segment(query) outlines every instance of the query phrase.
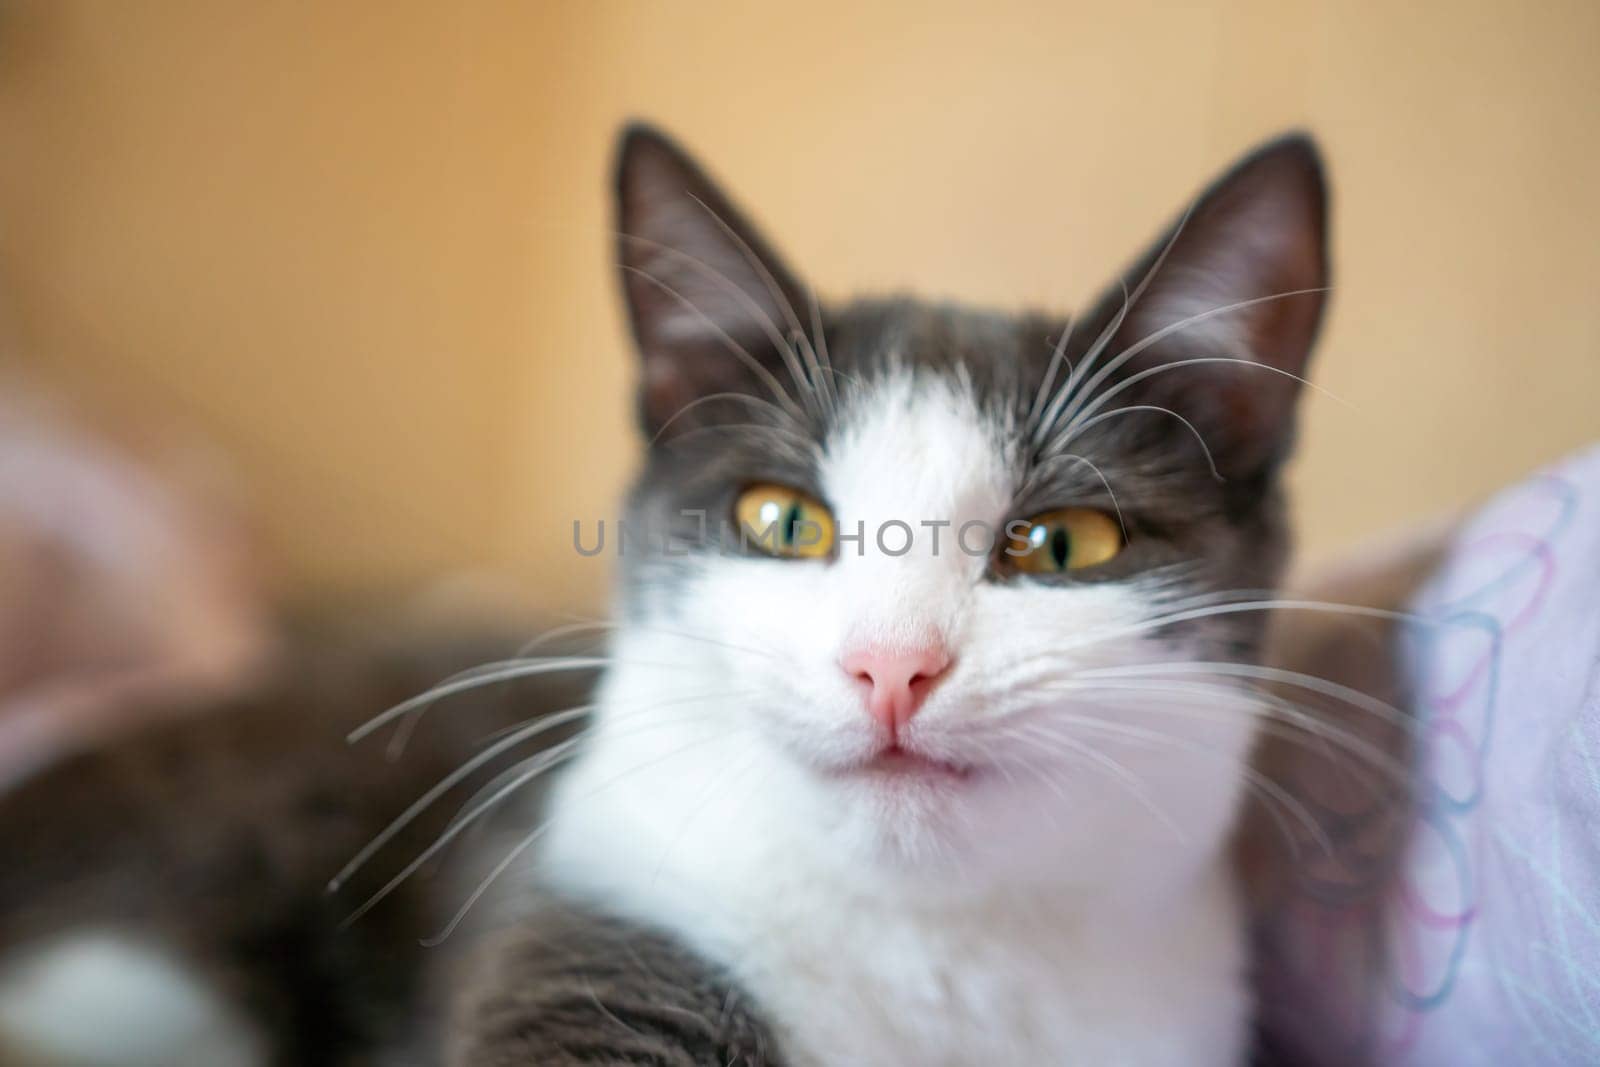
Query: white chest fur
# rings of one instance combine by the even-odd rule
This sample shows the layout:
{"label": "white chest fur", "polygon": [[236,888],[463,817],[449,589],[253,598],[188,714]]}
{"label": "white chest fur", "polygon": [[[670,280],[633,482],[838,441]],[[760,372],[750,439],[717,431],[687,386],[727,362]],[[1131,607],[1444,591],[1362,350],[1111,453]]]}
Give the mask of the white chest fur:
{"label": "white chest fur", "polygon": [[1241,1063],[1245,1005],[1231,896],[1220,880],[1213,880],[1184,915],[1151,920],[1142,928],[1126,922],[1098,926],[1064,910],[1020,905],[960,913],[849,905],[849,910],[766,916],[768,941],[754,939],[734,968],[778,1022],[787,1049],[797,1062],[821,1064],[1038,1064],[1219,1065]]}
{"label": "white chest fur", "polygon": [[727,968],[777,1030],[785,1053],[795,1064],[926,1065],[1028,1064],[1229,1065],[1243,1062],[1249,1006],[1232,882],[1219,861],[1184,889],[1160,893],[1159,908],[1035,887],[1026,894],[915,904],[885,886],[841,885],[801,861],[781,834],[752,835],[749,827],[681,807],[670,782],[647,775],[619,779],[601,760],[585,760],[562,786],[544,864],[547,876],[574,891],[673,932],[701,954]]}

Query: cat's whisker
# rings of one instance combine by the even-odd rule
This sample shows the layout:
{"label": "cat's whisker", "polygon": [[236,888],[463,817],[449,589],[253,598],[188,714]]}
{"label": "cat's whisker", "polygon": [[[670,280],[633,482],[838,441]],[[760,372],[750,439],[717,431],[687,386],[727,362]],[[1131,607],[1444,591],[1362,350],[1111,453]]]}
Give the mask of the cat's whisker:
{"label": "cat's whisker", "polygon": [[1021,669],[1035,662],[1051,663],[1059,670],[1062,654],[1125,638],[1135,638],[1179,624],[1218,616],[1273,611],[1303,611],[1345,615],[1360,618],[1416,624],[1434,628],[1450,624],[1406,612],[1360,605],[1300,598],[1264,598],[1233,601],[1225,598],[1237,592],[1250,594],[1258,591],[1230,591],[1208,593],[1185,599],[1136,623],[1104,628],[1091,635],[1057,645],[1047,652],[1021,660],[1011,665],[1012,669]]}
{"label": "cat's whisker", "polygon": [[1078,677],[1088,680],[1147,675],[1197,673],[1227,676],[1288,685],[1314,692],[1367,713],[1409,733],[1415,729],[1417,720],[1389,704],[1355,688],[1302,672],[1276,667],[1230,661],[1183,660],[1132,667],[1093,668],[1080,672]]}
{"label": "cat's whisker", "polygon": [[1419,625],[1434,628],[1448,624],[1413,613],[1365,605],[1292,597],[1255,596],[1261,591],[1237,591],[1251,599],[1225,600],[1210,604],[1182,605],[1171,608],[1167,614],[1152,617],[1151,622],[1163,626],[1221,615],[1260,611],[1308,611]]}
{"label": "cat's whisker", "polygon": [[566,613],[566,617],[579,620],[585,625],[595,629],[620,630],[643,633],[653,633],[682,638],[713,646],[758,656],[775,661],[784,661],[783,657],[771,649],[733,642],[677,627],[668,627],[646,622],[630,620],[623,622],[586,618],[572,613]]}
{"label": "cat's whisker", "polygon": [[[1321,742],[1318,747],[1331,763],[1339,762],[1331,746],[1338,745],[1345,755],[1359,760],[1381,772],[1393,782],[1408,786],[1411,779],[1411,769],[1387,751],[1362,734],[1337,724],[1309,707],[1276,694],[1263,693],[1252,688],[1249,698],[1270,717],[1262,725],[1269,735],[1298,743],[1308,744],[1313,740]],[[1205,687],[1220,694],[1236,690],[1233,686],[1222,685],[1207,687],[1205,683],[1186,683],[1186,687]],[[1345,765],[1353,772],[1366,776],[1363,764],[1356,762]],[[1375,783],[1367,778],[1362,784],[1375,789]]]}
{"label": "cat's whisker", "polygon": [[349,915],[340,925],[341,930],[349,928],[389,896],[482,815],[493,808],[501,800],[575,754],[577,745],[563,742],[532,757],[521,766],[534,765],[529,769],[521,771],[492,795],[479,802],[472,811],[454,821],[429,845]]}
{"label": "cat's whisker", "polygon": [[[1033,677],[1012,683],[1008,688],[1016,693],[1079,691],[1097,687],[1108,690],[1107,680],[1141,684],[1160,684],[1163,678],[1143,676],[1144,671],[1167,678],[1192,673],[1220,675],[1250,684],[1250,689],[1232,688],[1241,698],[1262,701],[1282,701],[1289,707],[1298,706],[1279,693],[1267,693],[1255,688],[1254,683],[1288,685],[1314,692],[1338,704],[1366,714],[1390,727],[1408,734],[1415,729],[1415,720],[1392,706],[1364,692],[1316,677],[1282,669],[1227,661],[1176,661],[1171,663],[1149,664],[1125,668],[1091,668],[1047,670]],[[1302,708],[1300,713],[1318,721],[1316,713]]]}
{"label": "cat's whisker", "polygon": [[[533,721],[506,728],[500,736],[433,785],[362,848],[328,883],[327,892],[335,892],[344,884],[390,841],[430,808],[436,802],[479,769],[503,753],[544,733],[587,717],[601,706],[595,703],[588,703],[537,717]],[[651,715],[663,709],[727,697],[731,694],[718,693],[696,694],[678,699],[653,703],[645,708],[615,713],[623,722],[637,715]]]}
{"label": "cat's whisker", "polygon": [[[712,721],[709,715],[695,712],[682,713],[663,719],[655,717],[658,709],[667,705],[654,705],[625,716],[610,717],[608,728],[594,722],[582,729],[580,735],[571,740],[591,741],[598,733],[613,738],[634,737],[660,729],[704,724]],[[479,809],[480,803],[495,794],[507,783],[525,771],[541,753],[536,753],[518,763],[504,769],[486,782],[462,803],[447,822],[445,829],[453,828],[459,821],[478,821],[490,811]],[[627,730],[617,731],[615,725],[619,720],[646,719]],[[502,797],[488,804],[490,810],[506,799]]]}
{"label": "cat's whisker", "polygon": [[[531,756],[520,765],[503,773],[504,784],[487,796],[483,796],[458,813],[433,841],[348,916],[339,926],[343,930],[358,921],[396,890],[466,830],[516,792],[551,770],[574,757],[580,750],[580,743],[587,738],[587,733],[564,741]],[[710,735],[673,752],[668,756],[717,739],[719,735]],[[678,721],[653,721],[644,725],[643,731],[654,727],[679,725]],[[542,824],[541,829],[549,824],[553,819]]]}
{"label": "cat's whisker", "polygon": [[[1350,757],[1360,757],[1398,783],[1409,782],[1411,770],[1364,736],[1318,717],[1313,711],[1286,698],[1231,684],[1195,682],[1167,682],[1132,680],[1125,682],[1089,682],[1042,689],[1054,693],[1082,693],[1091,696],[1101,693],[1148,694],[1169,697],[1193,697],[1199,703],[1186,706],[1152,702],[1141,706],[1141,711],[1197,716],[1202,712],[1214,712],[1213,718],[1223,722],[1236,717],[1241,705],[1267,717],[1257,727],[1267,734],[1300,744],[1318,743],[1318,747],[1331,762],[1338,762],[1330,745],[1337,744]],[[1369,778],[1362,784],[1374,787]]]}
{"label": "cat's whisker", "polygon": [[541,734],[587,716],[597,707],[593,704],[586,704],[544,716],[532,723],[511,731],[469,759],[430,788],[382,830],[347,863],[329,882],[326,888],[328,892],[335,892],[378,851],[440,798],[478,769],[506,751]]}
{"label": "cat's whisker", "polygon": [[[422,722],[422,718],[436,701],[430,701],[403,714],[384,752],[384,758],[391,763],[400,760]],[[512,661],[525,661],[533,656],[533,650],[543,645],[579,631],[578,627],[557,627],[528,641],[518,648]],[[486,666],[481,664],[445,678],[445,683],[473,677]],[[523,723],[519,723],[501,732],[508,733]],[[347,742],[355,741],[355,737],[346,737]],[[491,667],[497,664],[485,664]]]}
{"label": "cat's whisker", "polygon": [[[431,688],[385,710],[351,731],[346,737],[347,743],[357,743],[394,719],[427,707],[443,699],[482,687],[549,673],[572,670],[597,670],[626,663],[666,670],[694,671],[693,664],[652,662],[639,660],[622,661],[613,656],[565,656],[533,659],[513,659],[497,661],[457,673]],[[682,633],[684,637],[694,638],[692,634]],[[741,649],[756,654],[755,650]]]}
{"label": "cat's whisker", "polygon": [[534,662],[501,661],[461,672],[421,693],[381,712],[346,734],[347,743],[356,743],[403,715],[428,706],[444,698],[488,685],[555,672],[582,670],[598,670],[615,662],[609,657],[591,656],[554,657]]}
{"label": "cat's whisker", "polygon": [[[1097,729],[1148,742],[1183,746],[1207,756],[1236,762],[1230,754],[1203,747],[1188,739],[1110,721],[1097,716],[1069,713],[1059,710],[1049,712],[1049,721],[1064,725],[1074,725],[1088,729]],[[1280,813],[1267,802],[1277,802],[1292,811],[1296,806],[1302,810],[1296,816],[1313,828],[1313,835],[1326,839],[1326,834],[1297,801],[1276,783],[1245,765],[1238,765],[1238,769],[1245,786],[1262,797],[1265,811],[1274,822],[1292,850],[1298,851],[1298,842]],[[1003,733],[1012,724],[1005,724],[1000,728]],[[985,725],[992,733],[993,723]]]}
{"label": "cat's whisker", "polygon": [[[531,727],[510,735],[441,780],[388,825],[354,856],[326,885],[325,893],[336,893],[378,853],[385,845],[427,810],[432,804],[485,763],[539,731]],[[525,773],[529,762],[544,767],[573,754],[583,734],[544,748],[518,765],[518,773]],[[555,722],[545,721],[534,725],[553,728],[580,716],[567,717],[565,712],[549,718],[561,720]],[[571,711],[587,715],[592,709],[591,705]],[[353,914],[348,921],[354,922],[361,915]]]}
{"label": "cat's whisker", "polygon": [[[411,709],[402,717],[385,750],[385,759],[390,762],[398,762],[433,701]],[[538,647],[574,633],[581,632],[581,628],[569,626],[555,628],[531,639],[518,648],[510,662],[529,660]],[[486,668],[495,668],[509,661],[496,661],[492,663],[469,668],[447,678],[441,684],[473,677]],[[506,733],[523,724],[506,728]],[[347,743],[358,739],[347,736]]]}
{"label": "cat's whisker", "polygon": [[1089,743],[1066,734],[1051,732],[1044,723],[1035,721],[1015,725],[1015,732],[1022,736],[1033,736],[1064,747],[1099,767],[1117,781],[1155,818],[1171,831],[1180,842],[1187,844],[1188,835],[1170,814],[1157,804],[1142,779],[1127,767]]}
{"label": "cat's whisker", "polygon": [[[1231,753],[1221,751],[1188,738],[1108,720],[1098,716],[1078,714],[1063,716],[1053,714],[1052,719],[1070,723],[1079,727],[1154,744],[1180,748],[1186,752],[1227,762],[1247,786],[1255,788],[1274,799],[1299,821],[1327,856],[1335,855],[1334,846],[1326,831],[1298,799],[1269,777],[1257,771]],[[1283,824],[1282,828],[1292,851],[1298,854],[1298,841]]]}
{"label": "cat's whisker", "polygon": [[[989,757],[991,764],[1007,778],[1008,783],[1016,784],[1016,779],[1007,768],[1013,766],[1045,785],[1061,800],[1061,809],[1069,809],[1073,806],[1071,799],[1062,788],[1056,777],[1051,775],[1036,761],[1031,761],[1012,755],[994,753]],[[1065,832],[1059,813],[1055,807],[1045,804],[1044,809],[1058,835]]]}
{"label": "cat's whisker", "polygon": [[747,751],[747,758],[737,763],[730,761],[718,769],[708,780],[684,817],[678,829],[663,848],[650,879],[652,886],[657,882],[670,857],[687,833],[693,821],[705,811],[719,786],[728,786],[758,763],[759,751],[752,746]]}
{"label": "cat's whisker", "polygon": [[[480,882],[463,904],[436,935],[421,942],[424,947],[436,947],[444,942],[464,920],[476,904],[523,853],[546,834],[559,816],[552,816],[542,822],[514,845]],[[634,773],[659,764],[718,738],[708,737],[697,740],[644,763],[635,765],[608,779],[579,799],[588,799]],[[450,840],[442,837],[401,874],[407,878]],[[452,837],[471,822],[462,822],[458,828],[448,832]],[[392,886],[397,887],[404,879],[398,874]],[[526,782],[519,780],[507,788],[518,788]],[[355,921],[360,915],[353,915],[346,923]]]}

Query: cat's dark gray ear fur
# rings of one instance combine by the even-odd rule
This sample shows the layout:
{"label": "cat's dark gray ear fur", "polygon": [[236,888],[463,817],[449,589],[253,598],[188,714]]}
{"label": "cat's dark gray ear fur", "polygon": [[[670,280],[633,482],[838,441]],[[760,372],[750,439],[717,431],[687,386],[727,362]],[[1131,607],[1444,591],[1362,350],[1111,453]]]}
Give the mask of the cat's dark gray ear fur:
{"label": "cat's dark gray ear fur", "polygon": [[[1091,334],[1115,325],[1115,339],[1102,358],[1143,346],[1117,373],[1121,380],[1142,375],[1118,400],[1163,407],[1183,415],[1205,441],[1224,476],[1247,477],[1272,468],[1289,452],[1299,389],[1322,316],[1329,279],[1327,256],[1327,194],[1320,154],[1310,137],[1296,132],[1256,148],[1205,190],[1187,213],[1157,240],[1087,316]],[[1191,432],[1169,420],[1168,430]]]}
{"label": "cat's dark gray ear fur", "polygon": [[640,414],[646,433],[656,435],[697,400],[727,391],[773,397],[762,388],[787,373],[780,354],[796,329],[806,333],[810,297],[768,244],[703,171],[674,142],[650,125],[628,125],[620,138],[615,172],[619,263],[629,319],[641,361]]}

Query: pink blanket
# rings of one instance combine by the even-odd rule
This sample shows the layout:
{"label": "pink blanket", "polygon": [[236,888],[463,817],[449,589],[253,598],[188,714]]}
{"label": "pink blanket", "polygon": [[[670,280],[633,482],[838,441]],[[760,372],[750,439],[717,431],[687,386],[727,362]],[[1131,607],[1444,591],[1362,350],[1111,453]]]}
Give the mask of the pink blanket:
{"label": "pink blanket", "polygon": [[[1600,1063],[1600,447],[1594,447],[1502,492],[1454,531],[1384,644],[1347,641],[1332,664],[1347,675],[1373,677],[1372,665],[1393,656],[1393,699],[1406,714],[1403,743],[1410,796],[1390,787],[1322,792],[1303,774],[1294,780],[1310,813],[1328,830],[1332,851],[1306,846],[1280,894],[1264,907],[1261,985],[1271,1027],[1294,1062],[1400,1065],[1568,1065]],[[1347,722],[1370,722],[1385,710],[1375,705],[1347,715]]]}

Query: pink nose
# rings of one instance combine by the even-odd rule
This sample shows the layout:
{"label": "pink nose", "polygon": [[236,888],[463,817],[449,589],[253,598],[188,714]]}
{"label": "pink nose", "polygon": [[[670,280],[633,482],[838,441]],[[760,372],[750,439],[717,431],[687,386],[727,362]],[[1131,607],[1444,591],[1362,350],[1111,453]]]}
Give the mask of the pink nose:
{"label": "pink nose", "polygon": [[886,649],[868,646],[848,652],[840,661],[844,671],[864,687],[868,712],[887,728],[891,738],[915,715],[938,679],[949,668],[950,656],[942,643],[934,642],[909,649]]}

